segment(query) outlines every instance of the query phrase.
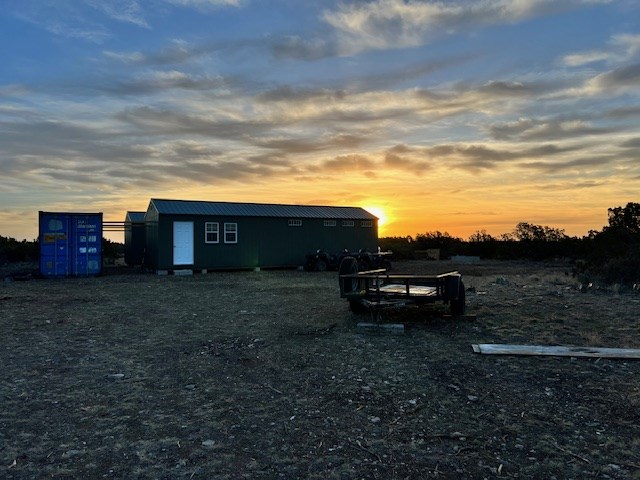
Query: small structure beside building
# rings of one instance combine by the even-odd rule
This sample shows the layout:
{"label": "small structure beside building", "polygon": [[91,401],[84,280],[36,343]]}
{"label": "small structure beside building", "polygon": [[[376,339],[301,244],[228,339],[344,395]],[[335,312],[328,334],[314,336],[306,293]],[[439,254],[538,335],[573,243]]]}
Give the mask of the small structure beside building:
{"label": "small structure beside building", "polygon": [[145,212],[138,212],[130,211],[126,213],[124,225],[125,259],[125,263],[130,266],[142,265],[144,261],[145,247]]}
{"label": "small structure beside building", "polygon": [[378,235],[378,218],[364,209],[357,207],[313,206],[195,201],[151,199],[144,217],[146,230],[144,264],[157,271],[202,270],[272,267],[295,267],[303,264],[307,253],[319,249],[334,251],[366,249],[373,252],[377,249]]}
{"label": "small structure beside building", "polygon": [[39,211],[39,220],[40,272],[44,277],[87,276],[99,275],[102,271],[102,247],[103,213],[83,213],[47,212]]}

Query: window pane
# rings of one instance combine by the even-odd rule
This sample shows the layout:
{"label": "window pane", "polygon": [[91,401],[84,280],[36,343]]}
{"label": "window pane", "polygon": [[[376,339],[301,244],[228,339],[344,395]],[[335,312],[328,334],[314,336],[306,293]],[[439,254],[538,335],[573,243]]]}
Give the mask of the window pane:
{"label": "window pane", "polygon": [[205,243],[219,243],[219,224],[215,222],[205,222]]}
{"label": "window pane", "polygon": [[237,224],[235,223],[225,223],[224,225],[225,243],[237,243]]}

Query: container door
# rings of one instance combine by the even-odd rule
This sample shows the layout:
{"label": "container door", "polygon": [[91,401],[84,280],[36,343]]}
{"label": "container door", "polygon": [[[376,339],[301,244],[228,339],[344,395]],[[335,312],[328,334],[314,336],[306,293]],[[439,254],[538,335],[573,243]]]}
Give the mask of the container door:
{"label": "container door", "polygon": [[65,276],[69,274],[69,231],[68,218],[63,215],[47,214],[41,214],[40,221],[40,250],[41,256],[40,270],[43,275],[48,277]]}
{"label": "container door", "polygon": [[81,216],[79,215],[74,217],[74,223],[72,228],[74,241],[73,250],[73,257],[72,274],[80,276],[95,275],[101,273],[101,243],[102,239],[101,224],[101,219],[97,216]]}
{"label": "container door", "polygon": [[173,222],[173,265],[193,265],[194,259],[194,245],[193,222]]}

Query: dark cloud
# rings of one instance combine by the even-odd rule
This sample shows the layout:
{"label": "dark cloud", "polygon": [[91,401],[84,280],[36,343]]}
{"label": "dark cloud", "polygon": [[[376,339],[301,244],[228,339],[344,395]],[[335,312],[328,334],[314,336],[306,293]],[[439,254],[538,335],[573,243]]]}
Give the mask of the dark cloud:
{"label": "dark cloud", "polygon": [[63,154],[76,151],[83,152],[87,143],[94,143],[105,139],[106,135],[94,129],[76,124],[60,121],[48,121],[34,118],[29,122],[18,121],[14,122],[0,122],[0,143],[5,154],[24,155],[34,156],[39,155],[50,156],[56,154]]}
{"label": "dark cloud", "polygon": [[[316,100],[341,101],[350,96],[360,93],[389,88],[400,83],[409,81],[451,66],[460,64],[473,57],[469,55],[462,55],[441,60],[407,65],[390,63],[383,72],[369,73],[365,75],[352,76],[346,81],[349,89],[328,87],[304,88],[296,88],[289,85],[279,86],[258,95],[257,100],[264,102],[278,102],[282,101],[293,102]],[[329,78],[323,82],[329,84],[336,83],[345,84],[345,79],[336,79],[332,80]],[[424,96],[429,95],[424,92]]]}
{"label": "dark cloud", "polygon": [[163,172],[170,177],[187,180],[199,183],[208,183],[221,180],[238,181],[249,178],[257,179],[272,176],[279,170],[266,165],[257,165],[241,160],[235,161],[207,162],[190,161],[175,163],[162,168]]}
{"label": "dark cloud", "polygon": [[488,130],[492,138],[500,140],[513,138],[517,138],[525,132],[535,127],[534,121],[527,119],[522,119],[515,122],[502,123],[489,126]]}
{"label": "dark cloud", "polygon": [[377,165],[375,162],[365,155],[353,154],[341,155],[334,158],[334,159],[325,161],[318,166],[309,168],[310,171],[324,171],[330,173],[358,172],[362,173],[376,169]]}
{"label": "dark cloud", "polygon": [[405,144],[398,144],[388,149],[388,152],[394,154],[401,154],[410,153],[414,151],[416,149]]}
{"label": "dark cloud", "polygon": [[640,106],[629,106],[627,107],[622,107],[610,110],[606,116],[610,118],[617,119],[621,119],[619,120],[631,118],[636,116],[640,116]]}
{"label": "dark cloud", "polygon": [[331,57],[337,56],[339,52],[337,44],[331,40],[326,40],[320,37],[310,38],[304,38],[297,36],[286,36],[288,37],[272,38],[270,44],[270,48],[274,57],[278,59],[290,59],[311,61]]}
{"label": "dark cloud", "polygon": [[184,159],[201,159],[205,158],[209,159],[218,157],[222,157],[225,153],[224,151],[218,148],[211,148],[210,146],[196,142],[177,141],[168,146],[172,156]]}
{"label": "dark cloud", "polygon": [[139,78],[124,82],[115,82],[103,85],[97,85],[96,89],[102,92],[119,96],[126,95],[146,95],[165,92],[172,90],[185,90],[214,92],[221,89],[228,89],[234,85],[234,80],[220,76],[198,76],[188,75],[178,72],[156,72],[156,76],[151,76],[147,78]]}
{"label": "dark cloud", "polygon": [[563,171],[591,169],[594,167],[606,168],[606,166],[616,162],[616,158],[612,154],[612,156],[585,157],[572,160],[567,160],[552,162],[542,162],[544,161],[520,163],[521,168],[534,170],[546,173],[555,173]]}
{"label": "dark cloud", "polygon": [[504,98],[533,98],[539,95],[556,91],[567,86],[567,81],[558,79],[534,82],[528,81],[519,81],[493,80],[481,85],[477,85],[466,83],[458,83],[455,88],[458,93],[477,94],[480,98],[493,99],[498,100]]}
{"label": "dark cloud", "polygon": [[635,137],[635,138],[624,141],[621,145],[621,147],[625,148],[634,149],[640,149],[640,137]]}
{"label": "dark cloud", "polygon": [[499,150],[483,146],[457,146],[454,148],[455,154],[462,159],[456,162],[459,168],[475,170],[499,168],[502,163],[519,161],[525,159],[555,157],[555,156],[579,149],[579,147],[561,147],[551,144],[547,144],[531,148],[506,150],[508,149]]}
{"label": "dark cloud", "polygon": [[258,135],[262,132],[269,130],[273,127],[273,122],[258,120],[212,120],[202,117],[180,113],[172,110],[157,109],[150,107],[138,107],[125,110],[115,115],[115,118],[138,129],[140,134],[155,135],[197,135],[214,138],[243,140]]}
{"label": "dark cloud", "polygon": [[482,145],[448,144],[442,144],[429,147],[411,148],[404,145],[395,146],[385,152],[384,163],[386,167],[412,171],[417,174],[421,174],[428,169],[446,164],[456,168],[473,171],[495,169],[508,162],[517,162],[524,159],[553,157],[577,149],[577,147],[561,147],[551,144],[547,144],[531,148],[517,149],[498,149]]}
{"label": "dark cloud", "polygon": [[475,55],[467,54],[461,54],[443,59],[406,65],[395,62],[389,62],[384,71],[377,73],[369,73],[365,75],[355,76],[349,79],[350,88],[359,91],[369,91],[374,90],[387,89],[406,82],[414,81],[418,79],[453,66],[458,66],[477,57]]}
{"label": "dark cloud", "polygon": [[488,130],[492,138],[501,140],[510,139],[517,139],[527,141],[537,140],[544,141],[602,135],[606,135],[618,130],[613,128],[595,127],[580,120],[575,121],[571,121],[567,119],[558,119],[546,121],[538,121],[528,119],[515,122],[491,125]]}
{"label": "dark cloud", "polygon": [[315,89],[296,89],[287,85],[283,85],[257,95],[256,100],[263,102],[303,102],[320,100],[335,101],[341,101],[345,99],[346,93],[342,90],[333,90],[321,88]]}
{"label": "dark cloud", "polygon": [[198,44],[192,44],[184,42],[175,42],[166,48],[153,52],[125,52],[103,51],[104,56],[112,60],[120,62],[129,65],[147,66],[170,65],[179,65],[204,56],[222,53],[232,55],[241,51],[247,48],[264,48],[263,43],[256,39],[248,39],[246,40],[241,40],[221,42],[205,42]]}
{"label": "dark cloud", "polygon": [[526,84],[518,82],[496,81],[492,81],[481,86],[478,91],[482,93],[488,93],[495,96],[524,96],[534,94],[539,90],[539,87],[533,84]]}
{"label": "dark cloud", "polygon": [[594,80],[599,87],[604,89],[622,87],[638,87],[640,84],[640,64],[635,64],[633,65],[625,66],[597,76]]}
{"label": "dark cloud", "polygon": [[422,161],[418,161],[387,151],[384,157],[384,168],[390,168],[400,170],[410,171],[421,177],[428,168],[426,162]]}
{"label": "dark cloud", "polygon": [[349,109],[342,109],[337,106],[334,108],[311,116],[305,121],[311,124],[321,124],[330,126],[332,125],[341,124],[341,129],[345,126],[353,128],[361,127],[366,128],[370,128],[378,123],[390,120],[397,120],[401,123],[412,117],[415,113],[415,107],[403,107],[391,106],[386,108],[381,106],[376,109],[367,109],[364,105],[360,107]]}
{"label": "dark cloud", "polygon": [[283,168],[294,169],[295,166],[292,160],[287,159],[285,155],[277,152],[268,152],[268,153],[256,155],[250,155],[245,159],[252,164],[257,165],[264,165],[266,166]]}

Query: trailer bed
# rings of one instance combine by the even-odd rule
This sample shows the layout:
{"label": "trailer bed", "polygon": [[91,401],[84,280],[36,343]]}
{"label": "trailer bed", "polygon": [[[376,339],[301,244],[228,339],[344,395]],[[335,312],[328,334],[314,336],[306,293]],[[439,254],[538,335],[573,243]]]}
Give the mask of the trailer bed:
{"label": "trailer bed", "polygon": [[[383,295],[387,295],[391,294],[395,295],[420,296],[432,297],[437,295],[437,287],[416,285],[390,284],[381,286],[377,290]],[[371,293],[374,293],[372,289]]]}

